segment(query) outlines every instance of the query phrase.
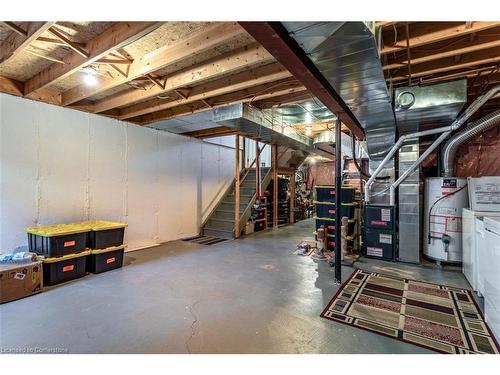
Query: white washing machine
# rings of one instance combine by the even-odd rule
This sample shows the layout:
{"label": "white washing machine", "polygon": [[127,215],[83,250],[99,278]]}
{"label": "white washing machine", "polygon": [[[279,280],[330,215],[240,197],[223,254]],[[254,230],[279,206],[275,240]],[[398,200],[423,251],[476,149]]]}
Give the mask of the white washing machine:
{"label": "white washing machine", "polygon": [[482,294],[483,290],[483,282],[478,281],[478,272],[480,257],[483,262],[485,256],[481,257],[484,247],[481,242],[484,240],[484,227],[483,218],[484,216],[493,217],[500,217],[500,212],[475,211],[465,208],[462,211],[462,246],[463,250],[462,267],[462,271],[465,276],[471,285],[473,290]]}
{"label": "white washing machine", "polygon": [[484,216],[485,240],[485,261],[479,269],[479,273],[482,273],[484,277],[484,293],[485,319],[497,339],[500,340],[500,218],[496,217],[492,217]]}

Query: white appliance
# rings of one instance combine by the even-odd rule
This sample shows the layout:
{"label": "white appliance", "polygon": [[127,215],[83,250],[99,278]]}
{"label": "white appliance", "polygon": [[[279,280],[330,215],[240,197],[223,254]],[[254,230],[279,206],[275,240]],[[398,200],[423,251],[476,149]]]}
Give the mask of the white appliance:
{"label": "white appliance", "polygon": [[430,258],[439,262],[462,263],[462,209],[468,207],[467,182],[465,178],[447,177],[436,177],[425,179],[424,218],[424,254]]}
{"label": "white appliance", "polygon": [[485,261],[478,271],[484,275],[484,291],[485,317],[487,323],[497,339],[500,339],[500,218],[484,216],[485,238]]}
{"label": "white appliance", "polygon": [[495,217],[500,217],[500,212],[475,211],[465,208],[462,211],[462,247],[463,251],[462,256],[462,271],[465,276],[471,285],[473,290],[482,294],[482,290],[483,282],[480,289],[478,285],[478,275],[479,259],[484,250],[484,245],[481,244],[484,239],[484,227],[483,218],[484,216]]}
{"label": "white appliance", "polygon": [[480,177],[468,177],[468,186],[470,206],[471,209],[477,211],[500,211],[500,176],[484,176]]}

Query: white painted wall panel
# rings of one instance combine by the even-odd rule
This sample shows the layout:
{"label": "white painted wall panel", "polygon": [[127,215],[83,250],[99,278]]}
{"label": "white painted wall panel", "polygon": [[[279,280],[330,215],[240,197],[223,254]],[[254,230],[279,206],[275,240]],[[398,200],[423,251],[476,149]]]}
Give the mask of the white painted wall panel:
{"label": "white painted wall panel", "polygon": [[[217,202],[221,193],[233,178],[234,149],[181,136],[138,126],[99,116],[0,94],[0,169],[0,253],[26,243],[25,226],[90,219],[122,220],[128,223],[126,239],[131,249],[153,245],[158,243],[196,235],[202,222],[202,213],[211,211],[208,206]],[[224,137],[216,143],[234,143],[234,137]]]}
{"label": "white painted wall panel", "polygon": [[90,136],[89,159],[89,189],[90,209],[89,218],[93,220],[95,219],[106,218],[110,220],[121,221],[125,220],[127,192],[126,127],[124,123],[111,119],[95,115],[90,115]]}
{"label": "white painted wall panel", "polygon": [[[40,185],[39,214],[39,224],[78,221],[87,219],[89,210],[87,189],[88,171],[89,137],[89,122],[88,115],[78,111],[62,110],[56,106],[46,105],[38,105],[40,111],[38,119],[39,127],[39,138],[38,143],[39,151]],[[30,180],[25,183],[32,183]]]}
{"label": "white painted wall panel", "polygon": [[28,101],[23,105],[13,97],[5,95],[0,99],[0,221],[0,252],[26,243],[26,235],[22,229],[27,226],[35,225],[37,220],[37,192],[38,188],[37,177],[38,170],[37,157],[38,148],[37,143],[38,136],[37,107],[34,102]]}

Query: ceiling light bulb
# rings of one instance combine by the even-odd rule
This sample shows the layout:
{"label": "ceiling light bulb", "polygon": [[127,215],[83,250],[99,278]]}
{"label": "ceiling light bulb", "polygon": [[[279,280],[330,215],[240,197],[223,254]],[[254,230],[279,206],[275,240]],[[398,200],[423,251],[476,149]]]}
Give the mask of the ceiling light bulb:
{"label": "ceiling light bulb", "polygon": [[88,86],[94,86],[96,85],[98,81],[96,76],[93,74],[85,74],[83,77],[83,82]]}
{"label": "ceiling light bulb", "polygon": [[306,135],[308,136],[312,135],[312,126],[306,126],[305,131]]}

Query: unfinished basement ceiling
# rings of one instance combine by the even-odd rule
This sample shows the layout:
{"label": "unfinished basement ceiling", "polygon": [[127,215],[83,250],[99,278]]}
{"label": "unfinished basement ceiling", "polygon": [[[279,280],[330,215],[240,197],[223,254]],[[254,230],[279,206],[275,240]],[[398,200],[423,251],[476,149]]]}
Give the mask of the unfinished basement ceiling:
{"label": "unfinished basement ceiling", "polygon": [[[254,107],[282,117],[283,123],[292,124],[303,134],[308,123],[312,121],[314,133],[330,128],[335,118],[308,90],[285,69],[236,22],[0,22],[0,91],[119,119],[142,125],[165,126],[165,121],[238,103],[249,103]],[[437,23],[415,22],[375,22],[375,35],[381,42],[378,48],[385,84],[389,88],[467,78],[468,103],[500,80],[499,66],[500,58],[500,22],[443,22]],[[317,23],[284,23],[319,63],[327,76],[333,76],[332,64],[341,60],[328,58],[325,53],[330,50],[329,37],[337,36],[346,48],[353,46],[352,34],[340,32],[345,28],[351,30],[357,22],[321,22]],[[364,97],[355,86],[342,84],[337,89],[344,97],[348,88],[353,94],[352,107],[368,108]],[[203,130],[207,123],[185,125],[182,119],[169,130],[176,132]],[[84,68],[93,67],[98,81],[95,87],[86,87],[82,82],[90,72]],[[361,70],[350,63],[342,69],[351,78],[360,77]],[[500,98],[489,102],[477,115],[494,110],[500,103]],[[408,28],[411,60],[407,62],[406,32]],[[59,38],[48,30],[53,26],[64,38]],[[17,34],[13,25],[22,31]],[[322,37],[315,38],[312,31]],[[334,48],[334,55],[341,52]]]}

